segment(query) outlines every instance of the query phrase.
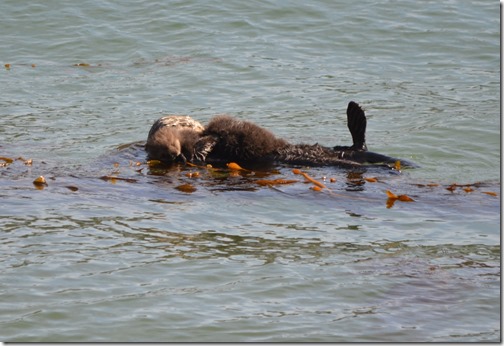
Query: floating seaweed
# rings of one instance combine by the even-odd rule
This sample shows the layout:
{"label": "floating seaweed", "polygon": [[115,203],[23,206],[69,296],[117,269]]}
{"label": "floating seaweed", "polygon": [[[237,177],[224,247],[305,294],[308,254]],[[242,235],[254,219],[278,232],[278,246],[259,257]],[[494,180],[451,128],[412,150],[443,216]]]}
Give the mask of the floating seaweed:
{"label": "floating seaweed", "polygon": [[44,176],[38,176],[33,182],[34,186],[38,189],[41,190],[48,186],[46,179],[45,180]]}
{"label": "floating seaweed", "polygon": [[137,181],[137,179],[129,178],[125,178],[114,176],[101,176],[100,179],[106,181],[108,181],[114,184],[118,181],[124,181],[130,183],[136,183]]}
{"label": "floating seaweed", "polygon": [[6,157],[0,157],[0,160],[5,162],[0,162],[0,167],[5,167],[9,165],[14,162],[14,160],[10,158]]}
{"label": "floating seaweed", "polygon": [[243,168],[236,163],[232,162],[228,163],[227,163],[226,167],[227,166],[229,169],[239,171],[250,171],[248,170]]}
{"label": "floating seaweed", "polygon": [[298,182],[298,180],[277,179],[272,180],[260,179],[262,180],[256,180],[255,183],[262,186],[281,185],[288,184],[292,184]]}
{"label": "floating seaweed", "polygon": [[395,161],[394,168],[396,171],[400,171],[401,169],[401,164],[400,160],[396,160],[398,161]]}
{"label": "floating seaweed", "polygon": [[196,191],[197,189],[193,185],[187,183],[180,185],[174,188],[182,192],[187,193],[191,193]]}
{"label": "floating seaweed", "polygon": [[190,178],[196,178],[200,176],[200,173],[198,172],[187,172],[185,175]]}
{"label": "floating seaweed", "polygon": [[308,181],[312,183],[316,186],[320,188],[320,189],[327,188],[324,184],[318,181],[311,177],[306,173],[298,169],[293,169],[292,172],[297,175],[301,175]]}
{"label": "floating seaweed", "polygon": [[386,190],[386,193],[388,198],[386,204],[387,208],[391,208],[394,204],[396,200],[398,200],[404,202],[414,202],[414,200],[408,196],[403,194],[401,195],[397,195],[393,193],[389,190]]}
{"label": "floating seaweed", "polygon": [[77,63],[72,65],[75,67],[88,68],[93,68],[102,67],[102,64],[90,65],[92,64],[86,63]]}

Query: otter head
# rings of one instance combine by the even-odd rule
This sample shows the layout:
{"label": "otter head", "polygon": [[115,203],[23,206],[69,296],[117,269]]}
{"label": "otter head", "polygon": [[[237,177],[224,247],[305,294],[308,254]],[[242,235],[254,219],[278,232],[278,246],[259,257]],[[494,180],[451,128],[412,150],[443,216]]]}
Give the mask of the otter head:
{"label": "otter head", "polygon": [[182,145],[179,131],[173,127],[162,127],[149,136],[145,147],[149,157],[149,159],[155,159],[166,163],[181,162],[185,163],[186,159],[182,151]]}

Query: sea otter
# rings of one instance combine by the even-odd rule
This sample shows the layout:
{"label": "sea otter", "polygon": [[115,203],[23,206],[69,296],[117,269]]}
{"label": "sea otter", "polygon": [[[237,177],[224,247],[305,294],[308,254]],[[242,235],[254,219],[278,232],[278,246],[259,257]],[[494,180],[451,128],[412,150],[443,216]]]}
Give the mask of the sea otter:
{"label": "sea otter", "polygon": [[[395,163],[397,159],[380,154],[367,151],[365,140],[365,134],[367,122],[365,114],[361,107],[356,103],[352,101],[347,106],[347,124],[351,134],[353,142],[352,146],[343,146],[327,147],[316,144],[292,144],[283,139],[277,137],[271,132],[253,123],[224,115],[214,117],[205,128],[198,122],[189,117],[183,117],[184,121],[173,117],[165,117],[156,121],[150,130],[146,147],[150,159],[158,159],[167,163],[177,162],[194,161],[202,163],[235,162],[246,165],[282,163],[286,164],[312,166],[325,166],[358,167],[365,163],[376,164],[388,164]],[[413,166],[409,162],[401,160],[401,164],[405,166]]]}
{"label": "sea otter", "polygon": [[[195,158],[200,161],[208,162],[225,161],[246,164],[269,163],[280,163],[311,166],[326,166],[357,167],[364,163],[379,164],[395,163],[397,159],[380,154],[367,151],[365,140],[365,134],[367,122],[365,114],[361,107],[351,100],[347,108],[347,123],[352,136],[353,146],[343,146],[327,147],[316,144],[292,144],[282,139],[278,138],[271,132],[253,123],[236,119],[228,116],[218,116],[212,119],[202,133],[201,137],[195,145]],[[411,165],[405,161],[401,161],[406,165]]]}

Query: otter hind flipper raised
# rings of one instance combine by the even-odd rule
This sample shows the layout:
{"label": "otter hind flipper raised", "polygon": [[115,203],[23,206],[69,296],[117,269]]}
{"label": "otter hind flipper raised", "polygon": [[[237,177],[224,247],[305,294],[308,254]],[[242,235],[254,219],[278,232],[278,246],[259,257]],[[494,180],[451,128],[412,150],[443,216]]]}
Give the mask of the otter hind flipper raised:
{"label": "otter hind flipper raised", "polygon": [[367,150],[365,140],[365,136],[367,121],[365,114],[361,107],[354,101],[350,101],[347,108],[347,125],[350,132],[352,136],[353,144],[351,148],[355,150]]}

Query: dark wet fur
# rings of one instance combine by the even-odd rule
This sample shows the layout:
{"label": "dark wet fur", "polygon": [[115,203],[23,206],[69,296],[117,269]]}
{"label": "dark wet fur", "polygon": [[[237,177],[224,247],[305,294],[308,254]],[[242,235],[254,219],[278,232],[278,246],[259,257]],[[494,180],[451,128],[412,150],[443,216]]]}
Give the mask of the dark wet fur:
{"label": "dark wet fur", "polygon": [[284,147],[276,149],[270,157],[270,159],[274,161],[293,165],[314,166],[329,166],[352,167],[356,167],[360,166],[360,163],[340,158],[337,152],[330,148],[322,146],[318,144],[311,145],[307,144],[290,144]]}
{"label": "dark wet fur", "polygon": [[319,145],[299,144],[291,144],[284,140],[276,137],[273,133],[253,123],[236,119],[228,116],[219,116],[212,119],[202,134],[202,138],[196,145],[196,157],[202,161],[232,161],[243,164],[252,163],[271,163],[276,162],[297,165],[355,167],[361,165],[358,161],[345,158],[344,154],[356,151],[357,146],[361,151],[365,150],[365,135],[366,119],[364,113],[356,103],[350,102],[348,114],[352,121],[349,125],[355,145],[351,147],[339,147],[340,150]]}
{"label": "dark wet fur", "polygon": [[208,160],[221,160],[241,162],[258,162],[270,160],[270,156],[278,149],[289,145],[286,141],[278,138],[269,131],[253,123],[236,119],[229,116],[218,116],[213,118],[203,132],[201,141],[197,147],[201,148],[202,143],[214,142],[209,154],[206,158]]}

